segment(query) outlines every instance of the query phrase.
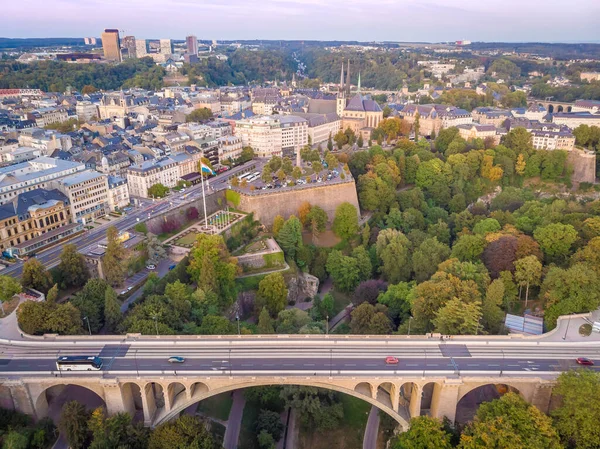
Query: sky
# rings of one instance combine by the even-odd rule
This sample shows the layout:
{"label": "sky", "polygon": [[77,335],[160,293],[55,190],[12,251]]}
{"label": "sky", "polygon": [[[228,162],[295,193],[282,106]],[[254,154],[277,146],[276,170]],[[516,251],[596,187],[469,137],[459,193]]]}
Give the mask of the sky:
{"label": "sky", "polygon": [[200,39],[234,40],[238,39],[325,40],[436,42],[462,40],[515,42],[519,41],[554,42],[600,42],[600,0],[330,0],[0,0],[3,19],[0,33],[0,37],[72,37],[99,36],[104,28],[119,28],[124,34],[146,39],[155,38],[183,39],[188,34],[196,35]]}

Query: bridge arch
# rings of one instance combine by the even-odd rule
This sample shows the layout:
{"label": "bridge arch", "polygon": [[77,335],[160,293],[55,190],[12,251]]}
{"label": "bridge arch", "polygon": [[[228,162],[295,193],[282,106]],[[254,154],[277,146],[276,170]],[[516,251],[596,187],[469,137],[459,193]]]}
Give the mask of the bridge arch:
{"label": "bridge arch", "polygon": [[498,399],[508,392],[513,392],[518,394],[528,402],[528,398],[518,388],[509,384],[499,383],[483,383],[471,385],[459,392],[458,400],[456,404],[456,421],[462,424],[472,419],[478,407],[483,403]]}
{"label": "bridge arch", "polygon": [[87,384],[80,384],[76,382],[66,382],[62,383],[57,383],[50,385],[41,385],[38,392],[34,397],[34,407],[36,418],[40,419],[45,417],[58,418],[64,404],[72,400],[76,400],[91,408],[96,408],[100,406],[106,406],[103,387],[99,385]]}
{"label": "bridge arch", "polygon": [[282,379],[281,381],[273,381],[254,379],[251,381],[243,381],[239,383],[211,389],[201,382],[197,382],[187,387],[192,390],[191,394],[178,394],[174,401],[170,405],[170,407],[157,408],[151,421],[151,426],[156,426],[177,417],[181,411],[194,404],[202,400],[215,395],[235,390],[259,386],[282,385],[311,386],[335,391],[353,396],[374,405],[397,421],[404,430],[408,429],[409,425],[407,417],[400,414],[392,408],[393,402],[389,400],[381,402],[371,395],[363,393],[366,387],[369,391],[373,391],[371,383],[365,382],[357,382],[353,389],[309,379],[303,380],[298,379],[288,382]]}

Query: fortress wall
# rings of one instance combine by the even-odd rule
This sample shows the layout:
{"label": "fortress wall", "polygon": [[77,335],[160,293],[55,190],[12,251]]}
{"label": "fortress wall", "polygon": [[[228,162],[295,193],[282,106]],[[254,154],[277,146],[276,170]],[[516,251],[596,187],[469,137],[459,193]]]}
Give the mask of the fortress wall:
{"label": "fortress wall", "polygon": [[575,148],[568,153],[568,162],[573,168],[572,181],[575,183],[579,183],[583,182],[594,183],[596,176],[596,155],[593,153]]}
{"label": "fortress wall", "polygon": [[240,198],[239,209],[248,212],[253,212],[255,218],[265,225],[270,227],[278,214],[286,219],[293,215],[297,216],[300,205],[304,202],[320,206],[327,213],[330,223],[334,219],[336,207],[344,202],[348,202],[356,207],[360,212],[354,179],[346,182],[332,183],[326,183],[283,190],[269,190],[258,193],[250,194],[239,192]]}

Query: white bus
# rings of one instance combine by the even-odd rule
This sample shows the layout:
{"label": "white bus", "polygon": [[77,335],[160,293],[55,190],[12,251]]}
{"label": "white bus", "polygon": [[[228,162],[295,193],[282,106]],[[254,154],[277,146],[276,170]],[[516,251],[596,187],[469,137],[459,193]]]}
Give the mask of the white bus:
{"label": "white bus", "polygon": [[58,371],[96,371],[102,369],[102,358],[95,356],[62,356],[57,359],[56,363]]}
{"label": "white bus", "polygon": [[238,179],[240,182],[244,179],[246,179],[253,175],[250,173],[246,173],[244,174],[243,174],[239,176],[238,175]]}

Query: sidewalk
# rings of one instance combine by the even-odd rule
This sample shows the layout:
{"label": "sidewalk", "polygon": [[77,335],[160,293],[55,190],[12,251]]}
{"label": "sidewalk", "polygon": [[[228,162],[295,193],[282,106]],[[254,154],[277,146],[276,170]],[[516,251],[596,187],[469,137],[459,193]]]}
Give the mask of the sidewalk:
{"label": "sidewalk", "polygon": [[576,342],[596,342],[600,341],[600,332],[592,332],[592,334],[588,336],[581,336],[578,329],[584,324],[588,324],[592,325],[596,321],[600,321],[600,309],[599,309],[589,313],[568,315],[559,318],[555,329],[538,337],[540,341],[561,342],[561,341]]}
{"label": "sidewalk", "polygon": [[233,403],[228,418],[226,430],[224,437],[223,446],[226,449],[237,449],[243,414],[245,403],[244,393],[242,389],[238,389],[233,392]]}
{"label": "sidewalk", "polygon": [[376,449],[380,421],[379,414],[379,410],[376,406],[372,406],[369,415],[368,420],[366,424],[363,441],[363,449]]}
{"label": "sidewalk", "polygon": [[9,339],[18,339],[22,338],[21,333],[18,326],[16,310],[17,310],[22,301],[17,306],[13,312],[4,318],[0,319],[0,338]]}

